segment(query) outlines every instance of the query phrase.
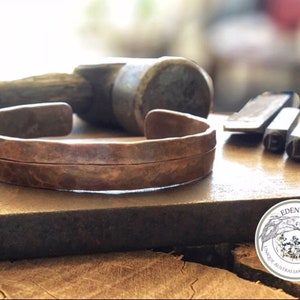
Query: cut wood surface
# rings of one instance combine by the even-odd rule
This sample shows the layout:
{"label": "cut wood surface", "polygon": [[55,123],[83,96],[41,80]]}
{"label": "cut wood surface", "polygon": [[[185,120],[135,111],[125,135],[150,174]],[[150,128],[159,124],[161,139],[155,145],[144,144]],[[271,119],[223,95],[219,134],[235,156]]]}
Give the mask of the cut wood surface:
{"label": "cut wood surface", "polygon": [[284,280],[276,277],[267,271],[260,261],[257,255],[254,244],[241,244],[233,251],[234,257],[234,271],[241,277],[250,280],[255,281],[259,281],[266,285],[281,289],[296,297],[300,297],[300,282],[293,282]]}
{"label": "cut wood surface", "polygon": [[148,251],[131,252],[89,255],[25,260],[10,262],[0,262],[0,297],[7,298],[111,298],[123,299],[128,298],[146,298],[186,298],[256,298],[287,299],[293,297],[282,291],[239,278],[234,274],[228,271],[189,262],[185,262],[180,258],[167,253]]}

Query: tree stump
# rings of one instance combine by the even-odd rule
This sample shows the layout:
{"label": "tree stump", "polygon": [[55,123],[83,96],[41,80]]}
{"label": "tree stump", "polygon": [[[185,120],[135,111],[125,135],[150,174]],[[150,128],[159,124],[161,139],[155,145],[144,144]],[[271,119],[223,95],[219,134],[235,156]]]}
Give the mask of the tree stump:
{"label": "tree stump", "polygon": [[207,298],[273,298],[293,298],[282,291],[242,279],[229,271],[190,262],[184,262],[181,256],[175,256],[167,253],[148,251],[134,251],[136,252],[113,253],[52,258],[0,262],[0,295],[4,298],[100,298],[115,298],[124,299],[133,298],[137,299],[148,298],[173,298]]}
{"label": "tree stump", "polygon": [[234,271],[242,278],[250,280],[256,282],[260,282],[264,284],[275,288],[280,289],[294,296],[299,297],[300,293],[300,282],[292,282],[281,279],[273,275],[267,271],[260,261],[256,253],[254,244],[241,244],[233,251],[234,257]]}

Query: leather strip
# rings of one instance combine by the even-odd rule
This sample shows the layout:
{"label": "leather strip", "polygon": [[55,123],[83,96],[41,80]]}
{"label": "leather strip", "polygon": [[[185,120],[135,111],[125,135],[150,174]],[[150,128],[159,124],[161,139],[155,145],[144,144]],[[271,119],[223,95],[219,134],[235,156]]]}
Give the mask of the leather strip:
{"label": "leather strip", "polygon": [[[166,187],[190,182],[207,176],[212,170],[215,152],[216,138],[215,131],[205,119],[188,114],[162,109],[156,109],[149,112],[145,119],[144,129],[146,139],[128,142],[105,142],[100,139],[92,142],[84,139],[76,140],[63,139],[57,140],[34,138],[29,139],[5,136],[1,131],[0,142],[0,181],[18,185],[59,190],[84,191],[136,190]],[[53,123],[53,110],[64,111],[65,114],[70,116],[64,119],[70,119],[71,110],[67,109],[64,103],[50,106],[46,119]],[[40,132],[46,132],[40,123],[34,135],[38,137]],[[32,105],[31,111],[35,111],[39,114],[40,105]],[[5,115],[5,111],[0,110],[0,115]],[[41,105],[47,110],[47,105]],[[47,121],[42,121],[48,126]],[[64,128],[69,128],[64,124]],[[67,129],[63,129],[64,134]],[[22,113],[23,106],[20,111]]]}

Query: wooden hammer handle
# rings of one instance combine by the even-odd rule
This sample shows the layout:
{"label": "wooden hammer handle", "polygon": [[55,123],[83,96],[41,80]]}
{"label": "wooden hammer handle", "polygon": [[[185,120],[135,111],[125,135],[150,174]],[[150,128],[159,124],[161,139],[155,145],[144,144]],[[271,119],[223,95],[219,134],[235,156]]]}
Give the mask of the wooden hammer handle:
{"label": "wooden hammer handle", "polygon": [[82,113],[90,109],[92,94],[92,88],[89,82],[79,75],[77,74],[51,73],[49,74],[35,76],[17,80],[0,82],[0,108],[8,107],[17,105],[30,104],[53,102],[65,102],[70,105],[75,113]]}

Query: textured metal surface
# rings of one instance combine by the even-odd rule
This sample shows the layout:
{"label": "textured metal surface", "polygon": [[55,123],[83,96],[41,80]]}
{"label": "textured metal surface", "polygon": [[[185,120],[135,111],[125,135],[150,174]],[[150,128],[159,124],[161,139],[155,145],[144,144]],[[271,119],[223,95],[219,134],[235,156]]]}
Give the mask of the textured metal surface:
{"label": "textured metal surface", "polygon": [[228,118],[224,124],[224,130],[232,131],[247,132],[258,133],[263,134],[266,128],[272,121],[283,107],[299,107],[300,103],[299,95],[293,92],[285,92],[277,93],[265,92],[249,100],[239,112],[234,113]]}
{"label": "textured metal surface", "polygon": [[[213,115],[208,118],[217,128],[218,141],[213,172],[205,178],[192,184],[166,189],[148,192],[118,194],[80,193],[61,192],[42,189],[28,188],[6,184],[0,184],[0,259],[7,259],[98,252],[138,249],[178,245],[194,245],[224,242],[234,242],[253,241],[256,227],[261,216],[274,204],[287,199],[300,197],[299,183],[300,179],[299,164],[288,159],[286,153],[281,155],[265,152],[260,138],[240,134],[231,134],[222,131],[222,125],[226,117]],[[126,139],[125,133],[108,130],[101,132],[85,125],[76,118],[73,138],[80,138],[88,133],[91,138],[100,137],[105,138],[109,136],[115,139]]]}
{"label": "textured metal surface", "polygon": [[[73,114],[71,107],[65,103],[48,103],[46,104],[42,104],[22,105],[1,109],[0,110],[0,135],[23,138],[34,138],[48,136],[61,136],[68,135],[72,129]],[[8,154],[8,155],[13,154],[17,151],[16,146],[9,149],[4,150],[2,142],[0,149],[2,149],[2,156]]]}
{"label": "textured metal surface", "polygon": [[[0,182],[43,188],[62,190],[127,190],[164,187],[188,182],[205,177],[212,170],[216,143],[215,131],[205,119],[182,113],[166,110],[153,110],[147,115],[146,132],[150,131],[150,139],[133,142],[110,143],[99,140],[94,142],[81,140],[73,141],[58,141],[38,139],[24,139],[0,136]],[[39,125],[38,119],[34,118],[34,122],[30,124],[24,123],[23,127],[28,126],[44,131],[43,125],[52,126],[51,122],[43,122]],[[156,124],[162,125],[165,134],[162,138]],[[48,108],[44,105],[36,108],[36,113],[41,112],[41,108]],[[51,108],[47,119],[51,120]],[[22,109],[17,113],[22,114]],[[60,125],[54,123],[54,127]],[[19,118],[20,123],[23,118]]]}
{"label": "textured metal surface", "polygon": [[300,114],[300,109],[293,107],[284,107],[278,114],[266,129],[263,138],[263,142],[266,150],[277,153],[281,153],[285,150],[287,137],[293,130],[296,125],[297,125]]}
{"label": "textured metal surface", "polygon": [[212,81],[207,73],[195,63],[187,59],[180,57],[163,57],[156,59],[138,59],[127,64],[120,70],[118,76],[116,77],[112,92],[114,113],[119,123],[127,130],[136,133],[143,133],[145,116],[150,110],[158,108],[167,109],[193,114],[205,118],[207,117],[212,103],[213,91]]}
{"label": "textured metal surface", "polygon": [[119,125],[117,121],[113,110],[112,91],[115,79],[119,71],[125,64],[121,62],[115,63],[104,63],[97,65],[82,65],[75,68],[74,72],[78,74],[87,80],[92,85],[93,95],[90,99],[90,105],[87,110],[79,112],[78,111],[78,115],[84,120],[95,125],[103,125],[115,127],[118,127]]}
{"label": "textured metal surface", "polygon": [[288,136],[286,146],[286,150],[288,154],[291,159],[299,162],[300,160],[300,120],[298,120],[298,123],[292,131]]}

